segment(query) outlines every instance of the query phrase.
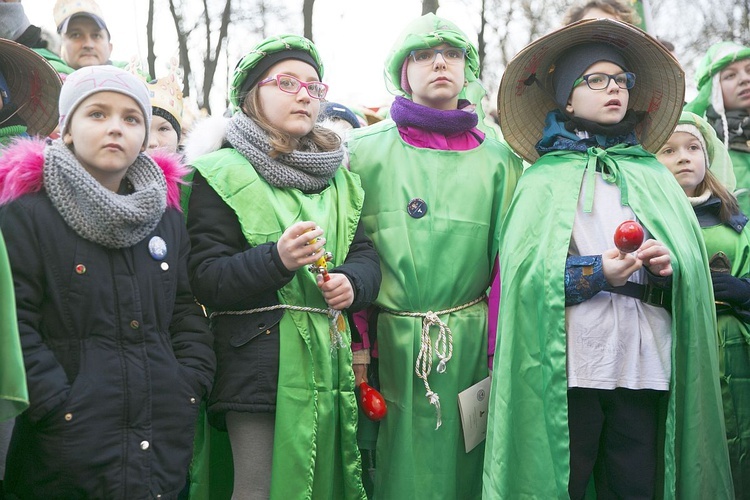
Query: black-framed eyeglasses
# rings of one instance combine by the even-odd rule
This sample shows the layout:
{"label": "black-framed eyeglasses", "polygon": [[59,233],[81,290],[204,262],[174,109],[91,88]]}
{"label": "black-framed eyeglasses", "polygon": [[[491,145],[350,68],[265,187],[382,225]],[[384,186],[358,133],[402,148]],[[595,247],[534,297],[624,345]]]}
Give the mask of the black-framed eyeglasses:
{"label": "black-framed eyeglasses", "polygon": [[327,85],[319,81],[309,82],[304,82],[290,75],[282,74],[276,74],[265,79],[259,82],[257,86],[261,86],[272,81],[276,81],[278,89],[289,94],[297,94],[303,86],[311,98],[322,100],[326,96],[328,89]]}
{"label": "black-framed eyeglasses", "polygon": [[454,64],[465,59],[466,50],[464,48],[450,47],[442,49],[425,49],[413,50],[410,52],[410,56],[415,63],[421,65],[431,65],[436,60],[437,54],[441,54],[444,60],[448,64]]}
{"label": "black-framed eyeglasses", "polygon": [[635,84],[636,75],[631,72],[625,72],[614,75],[610,75],[605,73],[593,73],[584,75],[574,81],[573,88],[586,81],[587,86],[592,90],[603,90],[607,88],[612,80],[614,80],[617,86],[622,89],[632,89]]}

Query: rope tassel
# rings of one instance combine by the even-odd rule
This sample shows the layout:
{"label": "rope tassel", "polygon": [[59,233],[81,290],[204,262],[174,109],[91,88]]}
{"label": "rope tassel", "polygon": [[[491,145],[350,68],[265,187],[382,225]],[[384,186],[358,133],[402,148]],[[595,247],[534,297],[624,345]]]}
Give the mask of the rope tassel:
{"label": "rope tassel", "polygon": [[[405,317],[422,317],[422,325],[419,351],[415,364],[415,375],[423,381],[426,391],[426,396],[431,404],[436,407],[437,420],[435,430],[439,429],[442,424],[441,409],[439,395],[431,390],[428,380],[432,367],[434,355],[440,360],[436,369],[438,373],[444,373],[453,353],[453,338],[451,329],[438,317],[468,308],[484,300],[486,296],[484,294],[469,302],[452,308],[435,312],[429,311],[425,313],[396,311],[385,308],[381,310],[394,315]],[[436,326],[439,330],[434,349],[430,335],[430,328]]]}
{"label": "rope tassel", "polygon": [[436,408],[437,417],[436,426],[435,430],[438,430],[442,424],[441,413],[441,407],[439,398],[438,394],[428,390],[426,395],[430,402],[430,404],[435,406]]}

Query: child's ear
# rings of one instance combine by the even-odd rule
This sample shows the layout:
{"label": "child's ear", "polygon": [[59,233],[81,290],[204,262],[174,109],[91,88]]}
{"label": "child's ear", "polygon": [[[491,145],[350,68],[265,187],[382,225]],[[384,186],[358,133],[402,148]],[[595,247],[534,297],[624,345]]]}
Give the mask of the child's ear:
{"label": "child's ear", "polygon": [[463,86],[463,87],[467,87],[468,85],[468,80],[465,80]]}
{"label": "child's ear", "polygon": [[574,110],[572,105],[569,101],[566,105],[565,109],[568,114],[574,115]]}
{"label": "child's ear", "polygon": [[65,132],[63,136],[63,141],[65,145],[70,146],[73,144],[73,139],[71,134],[69,133],[71,132]]}

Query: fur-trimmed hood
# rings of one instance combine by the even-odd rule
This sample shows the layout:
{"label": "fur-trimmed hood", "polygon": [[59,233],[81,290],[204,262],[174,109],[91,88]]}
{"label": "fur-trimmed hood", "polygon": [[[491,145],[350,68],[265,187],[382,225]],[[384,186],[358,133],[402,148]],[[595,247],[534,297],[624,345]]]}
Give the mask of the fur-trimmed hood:
{"label": "fur-trimmed hood", "polygon": [[187,137],[185,143],[184,152],[186,164],[190,165],[198,158],[206,154],[219,150],[226,139],[227,128],[231,118],[220,116],[213,116],[197,122]]}
{"label": "fur-trimmed hood", "polygon": [[[40,191],[43,186],[43,177],[44,155],[46,144],[45,140],[33,139],[17,139],[8,147],[0,152],[0,204],[5,204],[26,194]],[[183,165],[179,155],[157,150],[148,154],[161,169],[165,176],[167,187],[167,207],[180,209],[180,185],[186,183],[183,179],[189,170]]]}

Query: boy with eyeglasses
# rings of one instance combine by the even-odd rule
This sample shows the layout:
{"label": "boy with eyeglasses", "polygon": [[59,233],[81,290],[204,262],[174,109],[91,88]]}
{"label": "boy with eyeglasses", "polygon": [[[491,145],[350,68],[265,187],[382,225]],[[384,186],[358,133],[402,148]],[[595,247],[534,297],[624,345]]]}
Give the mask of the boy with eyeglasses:
{"label": "boy with eyeglasses", "polygon": [[[381,421],[376,447],[375,498],[438,498],[479,499],[480,495],[484,444],[466,448],[457,399],[458,394],[486,378],[494,341],[488,334],[488,307],[485,292],[489,286],[497,254],[497,234],[521,169],[519,159],[505,146],[486,136],[478,127],[479,119],[476,109],[484,91],[478,83],[479,62],[476,50],[456,25],[428,13],[410,24],[395,44],[386,63],[386,83],[397,96],[391,108],[391,118],[354,132],[349,145],[351,170],[360,175],[366,195],[362,211],[364,225],[380,256],[383,279],[381,292],[376,302],[380,389],[388,404],[388,415]],[[354,372],[364,378],[362,364]]]}
{"label": "boy with eyeglasses", "polygon": [[[499,92],[500,121],[506,141],[532,165],[522,174],[501,233],[502,300],[498,324],[499,345],[492,382],[484,481],[484,498],[583,498],[593,476],[598,498],[732,498],[732,489],[718,381],[716,333],[710,277],[701,232],[691,208],[674,177],[652,154],[667,140],[677,122],[684,93],[683,72],[671,54],[649,35],[616,20],[585,20],[549,34],[528,46],[508,65]],[[647,238],[634,253],[623,253],[612,242],[617,227],[625,220],[639,220]]]}

